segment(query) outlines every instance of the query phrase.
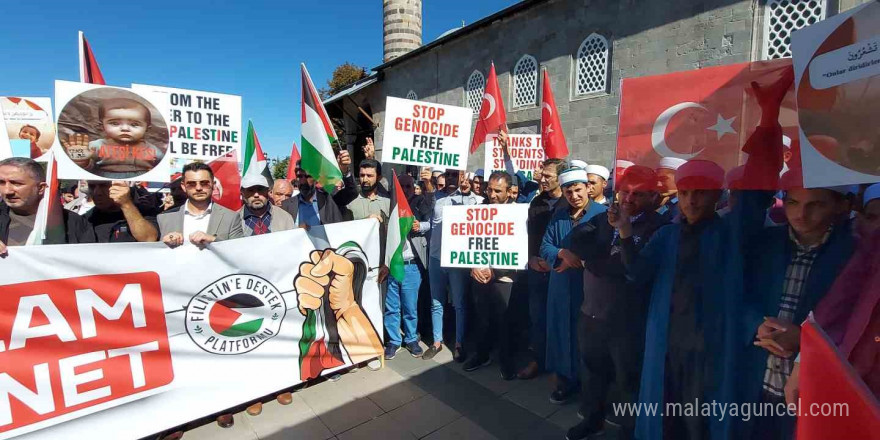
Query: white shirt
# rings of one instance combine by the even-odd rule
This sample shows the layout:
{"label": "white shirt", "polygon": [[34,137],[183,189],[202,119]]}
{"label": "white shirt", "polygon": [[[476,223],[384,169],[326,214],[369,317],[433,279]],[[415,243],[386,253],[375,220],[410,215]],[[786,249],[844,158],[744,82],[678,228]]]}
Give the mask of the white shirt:
{"label": "white shirt", "polygon": [[183,238],[185,243],[190,243],[189,236],[196,231],[207,232],[213,205],[213,202],[209,203],[207,209],[201,214],[194,214],[190,212],[190,203],[188,200],[184,206]]}
{"label": "white shirt", "polygon": [[81,216],[85,215],[88,212],[95,206],[94,201],[84,200],[83,201],[79,206],[76,211],[77,214]]}

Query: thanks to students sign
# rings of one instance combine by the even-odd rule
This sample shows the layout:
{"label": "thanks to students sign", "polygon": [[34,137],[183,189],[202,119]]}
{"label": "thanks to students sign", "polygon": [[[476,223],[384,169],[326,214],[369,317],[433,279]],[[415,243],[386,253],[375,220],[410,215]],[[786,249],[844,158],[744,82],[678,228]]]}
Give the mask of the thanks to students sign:
{"label": "thanks to students sign", "polygon": [[441,267],[461,267],[465,268],[486,267],[501,269],[524,269],[527,263],[528,245],[526,225],[528,214],[528,204],[499,205],[447,206],[443,208],[443,238],[441,248]]}
{"label": "thanks to students sign", "polygon": [[388,97],[386,103],[386,117],[384,127],[383,150],[382,162],[435,167],[461,170],[466,169],[473,111],[467,108]]}

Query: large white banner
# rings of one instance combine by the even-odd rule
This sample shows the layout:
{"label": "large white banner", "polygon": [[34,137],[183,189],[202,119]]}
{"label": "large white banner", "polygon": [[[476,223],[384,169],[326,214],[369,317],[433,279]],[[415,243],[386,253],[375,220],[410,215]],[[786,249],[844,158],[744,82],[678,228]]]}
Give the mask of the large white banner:
{"label": "large white banner", "polygon": [[0,265],[0,439],[23,435],[29,439],[119,439],[143,437],[272,393],[301,382],[381,355],[382,309],[376,278],[380,261],[378,224],[374,219],[312,228],[308,234],[301,229],[214,243],[204,250],[189,245],[171,249],[160,243],[73,245],[11,248]]}
{"label": "large white banner", "polygon": [[880,148],[878,144],[877,127],[880,122],[880,50],[880,2],[871,2],[794,32],[792,39],[793,60],[796,78],[797,98],[804,181],[805,187],[817,187],[875,182],[880,181]]}
{"label": "large white banner", "polygon": [[434,167],[436,168],[466,170],[470,143],[471,127],[473,120],[473,111],[467,108],[389,97],[386,99],[385,122],[383,131],[382,162]]}
{"label": "large white banner", "polygon": [[231,151],[236,151],[237,159],[241,163],[241,153],[242,103],[241,96],[199,91],[147,85],[132,84],[132,90],[145,94],[153,93],[156,98],[166,103],[164,116],[169,125],[169,143],[168,154],[173,158],[178,158],[188,161],[195,159],[209,161],[225,155]]}
{"label": "large white banner", "polygon": [[526,226],[528,215],[528,204],[445,206],[443,210],[443,226],[441,252],[441,267],[513,269],[525,269],[528,257],[528,243]]}

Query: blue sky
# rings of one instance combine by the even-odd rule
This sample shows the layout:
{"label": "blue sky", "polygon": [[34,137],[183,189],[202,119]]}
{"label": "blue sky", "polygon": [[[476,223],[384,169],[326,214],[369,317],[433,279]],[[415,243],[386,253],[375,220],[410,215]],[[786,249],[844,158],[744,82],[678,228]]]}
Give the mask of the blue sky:
{"label": "blue sky", "polygon": [[[0,96],[50,96],[54,99],[54,79],[78,81],[77,31],[82,30],[91,44],[108,85],[128,86],[132,83],[148,84],[242,95],[244,120],[253,119],[263,147],[270,156],[288,156],[292,141],[299,143],[300,117],[299,113],[300,95],[299,63],[305,62],[317,87],[324,86],[334,67],[346,61],[370,68],[382,63],[382,0],[268,1],[153,0],[126,2],[90,0],[65,1],[1,0],[0,15],[6,18],[0,37],[4,45],[4,60],[0,65]],[[450,28],[473,22],[515,3],[511,0],[423,0],[423,41],[428,42]]]}

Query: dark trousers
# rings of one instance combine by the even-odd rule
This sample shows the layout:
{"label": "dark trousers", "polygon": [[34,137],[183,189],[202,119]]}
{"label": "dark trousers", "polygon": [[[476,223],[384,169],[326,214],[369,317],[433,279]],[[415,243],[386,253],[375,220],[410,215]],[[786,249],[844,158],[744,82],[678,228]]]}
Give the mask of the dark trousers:
{"label": "dark trousers", "polygon": [[547,324],[547,291],[549,283],[549,273],[542,273],[529,269],[526,274],[528,278],[529,294],[529,311],[530,325],[529,329],[530,339],[530,346],[534,359],[542,370],[544,368],[546,352]]}
{"label": "dark trousers", "polygon": [[499,358],[502,368],[511,368],[513,360],[511,342],[511,321],[508,309],[513,283],[507,283],[494,280],[485,285],[472,281],[472,289],[477,315],[475,321],[475,341],[477,345],[477,355],[483,357],[490,356],[492,349],[496,347],[499,349]]}
{"label": "dark trousers", "polygon": [[612,322],[581,314],[578,324],[578,337],[582,368],[581,378],[582,382],[581,411],[587,421],[600,429],[605,418],[621,426],[626,438],[632,437],[636,417],[623,411],[616,415],[612,404],[635,403],[638,399],[644,338],[641,326],[615,325]]}
{"label": "dark trousers", "polygon": [[[754,428],[751,438],[755,440],[790,440],[794,438],[796,419],[793,415],[781,414],[771,411],[764,407],[760,407],[756,412],[760,411],[760,417],[753,417],[753,424]],[[774,395],[763,390],[762,395],[762,404],[770,404],[777,408],[786,403],[784,397]]]}
{"label": "dark trousers", "polygon": [[697,401],[701,403],[706,402],[705,395],[705,384],[707,379],[705,350],[691,348],[683,349],[670,344],[667,349],[664,377],[664,404],[682,404],[681,408],[676,415],[664,414],[663,421],[663,439],[697,440],[710,438],[709,429],[709,418],[702,416],[700,412],[696,412],[691,416],[686,416],[683,411],[687,404],[694,406]]}

